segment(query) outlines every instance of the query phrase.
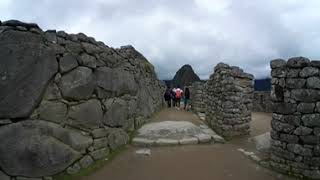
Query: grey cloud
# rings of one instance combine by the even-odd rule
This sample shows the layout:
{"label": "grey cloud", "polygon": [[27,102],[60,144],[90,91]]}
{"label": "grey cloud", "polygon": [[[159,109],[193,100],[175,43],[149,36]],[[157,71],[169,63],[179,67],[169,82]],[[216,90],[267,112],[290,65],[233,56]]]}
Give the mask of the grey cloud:
{"label": "grey cloud", "polygon": [[16,0],[0,0],[0,20],[18,19],[37,23],[45,29],[61,29],[72,33],[83,32],[100,40],[111,46],[116,47],[127,44],[131,44],[144,54],[155,66],[158,76],[162,79],[171,79],[179,68],[185,64],[191,64],[198,75],[204,79],[208,78],[216,64],[223,61],[232,65],[240,66],[248,72],[252,73],[259,79],[270,75],[269,60],[276,58],[286,58],[303,55],[315,59],[319,59],[320,55],[317,48],[320,44],[320,31],[319,33],[320,15],[317,11],[320,7],[320,2],[316,0],[302,1],[294,1],[286,0],[282,1],[274,0],[267,1],[263,0],[245,0],[241,1],[235,0],[113,0],[30,0],[20,1]]}

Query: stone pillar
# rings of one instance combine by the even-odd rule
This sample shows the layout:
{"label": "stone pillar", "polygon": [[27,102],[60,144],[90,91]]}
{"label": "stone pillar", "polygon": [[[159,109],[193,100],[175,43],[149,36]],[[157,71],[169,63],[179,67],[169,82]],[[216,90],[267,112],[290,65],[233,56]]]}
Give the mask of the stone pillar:
{"label": "stone pillar", "polygon": [[287,61],[280,59],[271,61],[272,88],[271,97],[274,109],[273,108],[271,139],[271,160],[270,164],[273,169],[280,171],[284,173],[289,173],[295,175],[302,175],[311,178],[320,179],[320,173],[319,169],[320,165],[320,147],[319,143],[320,125],[320,79],[319,75],[320,61],[310,61],[308,58],[299,57],[292,58]]}
{"label": "stone pillar", "polygon": [[219,63],[214,70],[214,74],[211,75],[210,79],[207,83],[207,104],[206,119],[209,125],[219,134],[226,138],[230,138],[234,136],[241,135],[249,134],[250,132],[251,110],[253,94],[253,75],[243,72],[243,70],[237,67],[226,65],[228,64]]}
{"label": "stone pillar", "polygon": [[205,89],[206,83],[204,82],[194,82],[190,88],[191,100],[191,104],[192,110],[198,113],[198,112],[202,113],[205,112],[205,101],[204,97],[205,93]]}

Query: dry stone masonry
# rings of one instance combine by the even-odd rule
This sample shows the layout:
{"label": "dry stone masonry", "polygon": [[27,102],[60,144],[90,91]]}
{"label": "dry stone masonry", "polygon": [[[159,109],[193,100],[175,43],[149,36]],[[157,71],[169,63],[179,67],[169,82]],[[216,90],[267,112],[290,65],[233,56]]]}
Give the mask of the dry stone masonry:
{"label": "dry stone masonry", "polygon": [[292,58],[287,61],[280,59],[271,61],[272,75],[272,89],[271,96],[273,103],[272,131],[271,132],[271,149],[272,155],[270,164],[274,169],[282,172],[300,176],[301,175],[314,179],[320,179],[320,123],[320,61],[312,61],[303,57]]}
{"label": "dry stone masonry", "polygon": [[206,108],[206,101],[205,94],[206,96],[205,89],[206,84],[205,82],[197,81],[199,82],[194,82],[191,87],[190,85],[191,104],[192,110],[196,112],[197,113],[201,113],[205,112]]}
{"label": "dry stone masonry", "polygon": [[252,111],[259,112],[272,112],[272,104],[270,95],[270,91],[254,91],[253,98],[253,104]]}
{"label": "dry stone masonry", "polygon": [[230,138],[234,136],[248,134],[250,131],[251,111],[253,94],[253,75],[243,72],[243,70],[237,67],[227,65],[223,63],[219,63],[215,68],[213,73],[207,83],[206,94],[207,92],[207,101],[206,120],[209,125],[219,134],[227,138]]}
{"label": "dry stone masonry", "polygon": [[0,179],[21,178],[35,178],[50,177],[62,172],[73,174],[89,166],[95,161],[103,158],[111,152],[128,143],[129,138],[128,133],[138,128],[155,112],[163,105],[161,99],[164,88],[157,78],[152,65],[138,52],[132,46],[125,46],[118,49],[111,48],[81,33],[77,34],[68,34],[62,31],[51,30],[44,32],[35,24],[13,20],[0,23],[0,161]]}

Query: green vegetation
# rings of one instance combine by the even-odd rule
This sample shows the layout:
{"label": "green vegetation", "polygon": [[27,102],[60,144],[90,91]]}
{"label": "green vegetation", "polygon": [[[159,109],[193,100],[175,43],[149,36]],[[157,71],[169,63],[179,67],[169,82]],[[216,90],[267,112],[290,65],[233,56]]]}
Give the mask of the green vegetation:
{"label": "green vegetation", "polygon": [[94,162],[91,166],[85,169],[81,169],[79,173],[71,175],[69,175],[65,173],[57,175],[52,178],[55,180],[77,180],[81,177],[87,176],[95,172],[103,167],[112,161],[116,156],[125,151],[128,149],[127,146],[122,146],[115,151],[109,154],[109,155],[102,159]]}

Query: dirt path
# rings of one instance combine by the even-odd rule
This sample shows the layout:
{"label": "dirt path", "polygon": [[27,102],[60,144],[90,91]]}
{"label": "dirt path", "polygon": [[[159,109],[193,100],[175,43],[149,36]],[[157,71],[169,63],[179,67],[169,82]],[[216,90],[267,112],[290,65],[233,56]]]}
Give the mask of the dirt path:
{"label": "dirt path", "polygon": [[[235,180],[265,180],[282,179],[280,180],[292,179],[270,171],[258,166],[236,149],[241,148],[253,148],[253,146],[247,141],[248,137],[243,137],[232,140],[226,144],[201,145],[166,147],[159,147],[151,148],[152,156],[142,156],[135,153],[138,148],[129,146],[128,150],[124,152],[100,170],[90,176],[82,178],[84,180],[105,180],[109,179],[114,180]],[[189,121],[197,124],[202,123],[195,115],[189,112],[179,111],[171,109],[160,112],[153,120],[157,122],[166,120]],[[252,136],[261,134],[270,130],[270,114],[262,113],[253,113],[252,129]]]}

